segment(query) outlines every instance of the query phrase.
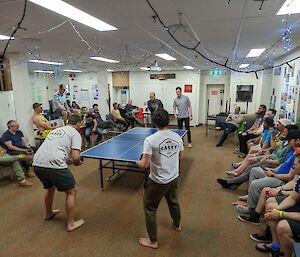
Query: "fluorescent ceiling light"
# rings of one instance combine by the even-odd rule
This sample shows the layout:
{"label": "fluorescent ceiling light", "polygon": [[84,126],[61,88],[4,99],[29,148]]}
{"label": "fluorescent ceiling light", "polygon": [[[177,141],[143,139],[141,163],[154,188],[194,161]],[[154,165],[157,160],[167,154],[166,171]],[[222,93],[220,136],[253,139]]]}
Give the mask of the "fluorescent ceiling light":
{"label": "fluorescent ceiling light", "polygon": [[154,54],[157,56],[163,59],[168,60],[175,60],[177,59],[173,57],[168,54],[164,53],[162,54]]}
{"label": "fluorescent ceiling light", "polygon": [[53,71],[41,70],[34,70],[35,73],[40,73],[53,74],[54,72]]}
{"label": "fluorescent ceiling light", "polygon": [[58,62],[54,62],[41,60],[37,60],[33,59],[34,60],[29,60],[29,62],[36,63],[46,64],[53,65],[63,65],[63,63]]}
{"label": "fluorescent ceiling light", "polygon": [[0,40],[7,40],[11,39],[9,38],[14,39],[14,37],[11,38],[11,37],[3,35],[0,35]]}
{"label": "fluorescent ceiling light", "polygon": [[145,67],[140,67],[141,70],[149,71],[150,69],[151,68]]}
{"label": "fluorescent ceiling light", "polygon": [[250,65],[248,64],[242,64],[238,67],[242,69],[242,68],[246,68]]}
{"label": "fluorescent ceiling light", "polygon": [[31,2],[62,15],[78,22],[93,28],[100,31],[107,31],[116,30],[118,29],[96,18],[65,2],[61,0],[28,0]]}
{"label": "fluorescent ceiling light", "polygon": [[73,73],[80,73],[83,71],[79,70],[67,69],[65,69],[62,71]]}
{"label": "fluorescent ceiling light", "polygon": [[277,14],[278,15],[282,15],[293,14],[300,13],[300,1],[298,0],[286,0],[285,2],[280,9]]}
{"label": "fluorescent ceiling light", "polygon": [[195,69],[191,66],[182,66],[186,69],[191,70]]}
{"label": "fluorescent ceiling light", "polygon": [[107,72],[113,72],[113,70],[111,69],[107,69]]}
{"label": "fluorescent ceiling light", "polygon": [[119,61],[115,60],[102,57],[90,57],[91,59],[105,62],[112,63],[119,63]]}
{"label": "fluorescent ceiling light", "polygon": [[262,49],[251,49],[247,56],[248,57],[257,57],[261,55],[265,50],[265,48],[260,48]]}

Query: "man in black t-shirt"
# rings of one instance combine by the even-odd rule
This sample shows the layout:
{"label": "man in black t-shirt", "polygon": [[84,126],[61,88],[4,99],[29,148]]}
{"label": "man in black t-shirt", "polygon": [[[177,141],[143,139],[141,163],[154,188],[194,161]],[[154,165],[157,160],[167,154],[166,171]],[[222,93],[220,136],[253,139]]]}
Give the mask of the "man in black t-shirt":
{"label": "man in black t-shirt", "polygon": [[108,128],[115,127],[121,130],[122,126],[116,123],[112,120],[103,120],[100,113],[98,108],[98,104],[93,104],[93,108],[92,113],[93,113],[95,117],[97,122],[97,126],[102,129],[106,129]]}
{"label": "man in black t-shirt", "polygon": [[88,143],[90,144],[90,140],[92,133],[96,134],[98,135],[97,140],[100,141],[102,137],[103,134],[102,129],[97,126],[97,122],[95,116],[95,114],[91,113],[88,112],[88,108],[86,107],[82,107],[82,109],[81,109],[83,114],[82,118],[83,124],[81,124],[85,126],[85,132],[84,130],[85,137]]}

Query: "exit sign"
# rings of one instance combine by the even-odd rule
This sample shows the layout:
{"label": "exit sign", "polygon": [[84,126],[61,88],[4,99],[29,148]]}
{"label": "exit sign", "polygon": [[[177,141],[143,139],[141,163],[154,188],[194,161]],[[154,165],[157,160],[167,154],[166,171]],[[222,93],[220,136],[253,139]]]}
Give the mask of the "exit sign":
{"label": "exit sign", "polygon": [[213,75],[222,75],[222,71],[219,69],[214,69],[210,71],[210,74]]}

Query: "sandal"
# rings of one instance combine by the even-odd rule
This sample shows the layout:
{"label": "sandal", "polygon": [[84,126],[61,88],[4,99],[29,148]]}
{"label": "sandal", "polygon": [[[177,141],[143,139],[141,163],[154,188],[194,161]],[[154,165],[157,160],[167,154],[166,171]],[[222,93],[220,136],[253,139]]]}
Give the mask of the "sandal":
{"label": "sandal", "polygon": [[241,165],[238,163],[233,163],[231,164],[234,169],[236,169]]}
{"label": "sandal", "polygon": [[240,153],[239,149],[235,149],[233,152],[233,154],[240,154]]}
{"label": "sandal", "polygon": [[[256,244],[255,249],[256,247],[256,251],[257,250],[264,253],[270,253],[271,251],[271,246],[269,246],[269,245],[265,243],[260,243],[262,244]],[[284,253],[282,252],[280,252],[280,256],[284,256]]]}
{"label": "sandal", "polygon": [[271,251],[271,246],[265,243],[260,243],[262,244],[256,244],[255,248],[257,248],[255,249],[261,252],[266,253],[272,252]]}
{"label": "sandal", "polygon": [[238,157],[243,158],[247,157],[246,156],[244,153],[240,153],[238,156]]}

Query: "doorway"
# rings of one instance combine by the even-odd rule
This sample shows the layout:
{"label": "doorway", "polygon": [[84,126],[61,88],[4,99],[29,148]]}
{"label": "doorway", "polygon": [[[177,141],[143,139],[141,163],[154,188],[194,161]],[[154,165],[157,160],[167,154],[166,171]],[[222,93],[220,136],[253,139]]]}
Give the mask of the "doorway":
{"label": "doorway", "polygon": [[225,85],[223,84],[207,84],[207,115],[216,115],[224,111],[224,91]]}

